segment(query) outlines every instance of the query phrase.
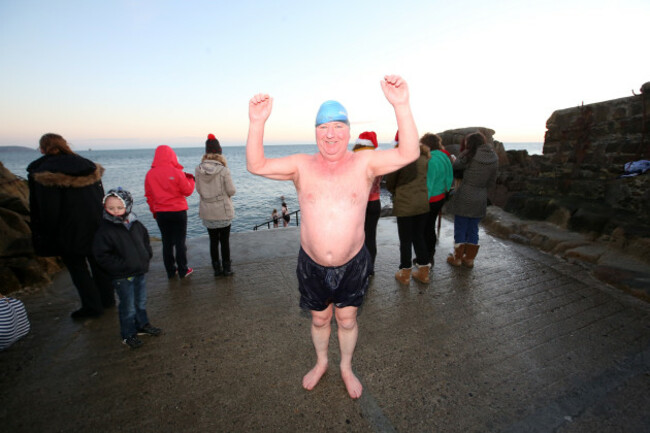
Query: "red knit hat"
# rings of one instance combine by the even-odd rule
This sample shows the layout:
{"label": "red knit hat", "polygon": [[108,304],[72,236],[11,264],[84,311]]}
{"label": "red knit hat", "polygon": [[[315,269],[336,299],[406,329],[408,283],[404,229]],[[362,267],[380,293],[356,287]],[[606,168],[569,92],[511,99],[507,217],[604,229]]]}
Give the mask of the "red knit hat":
{"label": "red knit hat", "polygon": [[375,132],[373,131],[365,131],[360,134],[358,139],[356,140],[355,144],[360,144],[364,146],[372,146],[376,149],[378,147],[377,136]]}
{"label": "red knit hat", "polygon": [[222,149],[219,142],[213,134],[209,134],[208,136],[208,140],[206,140],[205,154],[206,153],[207,154],[211,153],[222,154]]}

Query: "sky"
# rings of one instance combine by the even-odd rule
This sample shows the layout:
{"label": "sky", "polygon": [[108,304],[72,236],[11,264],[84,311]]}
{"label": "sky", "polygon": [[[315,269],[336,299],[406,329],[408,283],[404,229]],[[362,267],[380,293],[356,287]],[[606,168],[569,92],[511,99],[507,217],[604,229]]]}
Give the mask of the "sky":
{"label": "sky", "polygon": [[529,2],[518,0],[337,1],[321,2],[302,1],[83,0],[0,0],[0,146],[14,145],[36,147],[42,133],[61,133],[76,150],[144,148],[165,144],[181,147],[203,146],[208,133],[214,133],[224,146],[245,144],[248,127],[248,100],[256,93],[269,93],[274,99],[272,112],[265,129],[265,144],[314,144],[314,119],[320,103],[331,98],[339,101],[349,110],[352,141],[363,131],[376,130],[380,143],[392,142],[397,128],[393,110],[382,93],[379,82],[387,74],[399,74],[408,82],[412,111],[420,134],[472,126],[484,126],[496,130],[494,138],[503,142],[543,142],[547,120],[555,110],[630,96],[650,79],[650,57],[647,52],[650,0],[558,0]]}

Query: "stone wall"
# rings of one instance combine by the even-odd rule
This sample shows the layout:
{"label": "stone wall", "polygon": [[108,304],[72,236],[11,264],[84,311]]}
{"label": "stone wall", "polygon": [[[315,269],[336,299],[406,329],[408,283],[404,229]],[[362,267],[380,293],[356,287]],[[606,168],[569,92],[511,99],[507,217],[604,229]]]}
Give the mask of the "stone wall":
{"label": "stone wall", "polygon": [[498,185],[491,198],[495,204],[523,218],[550,221],[571,230],[592,234],[595,239],[603,240],[630,253],[650,261],[650,173],[634,177],[622,178],[625,163],[650,158],[650,91],[640,95],[555,111],[548,120],[542,156],[530,156],[524,151],[507,151],[507,161],[500,165]]}
{"label": "stone wall", "polygon": [[43,287],[49,284],[53,275],[61,269],[61,262],[55,258],[44,258],[35,256],[31,242],[31,230],[29,224],[29,193],[26,180],[19,178],[12,173],[0,162],[0,293],[7,294],[17,290]]}

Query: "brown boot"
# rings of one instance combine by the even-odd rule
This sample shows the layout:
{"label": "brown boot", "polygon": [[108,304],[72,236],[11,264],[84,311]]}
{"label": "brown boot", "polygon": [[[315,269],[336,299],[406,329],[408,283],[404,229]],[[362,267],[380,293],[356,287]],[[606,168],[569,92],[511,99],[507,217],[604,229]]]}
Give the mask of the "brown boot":
{"label": "brown boot", "polygon": [[450,253],[447,258],[447,263],[448,263],[453,266],[459,267],[462,263],[462,259],[465,249],[465,245],[467,244],[455,244],[454,247],[454,253],[452,254]]}
{"label": "brown boot", "polygon": [[472,268],[474,265],[474,260],[477,254],[479,249],[479,245],[475,244],[465,244],[465,251],[464,255],[462,259],[462,264],[467,267]]}
{"label": "brown boot", "polygon": [[395,275],[396,280],[405,285],[409,285],[410,281],[411,272],[411,268],[403,268],[398,271]]}
{"label": "brown boot", "polygon": [[429,277],[429,270],[431,269],[431,265],[429,264],[427,265],[418,265],[417,271],[412,274],[411,276],[416,280],[422,283],[428,284],[430,280]]}

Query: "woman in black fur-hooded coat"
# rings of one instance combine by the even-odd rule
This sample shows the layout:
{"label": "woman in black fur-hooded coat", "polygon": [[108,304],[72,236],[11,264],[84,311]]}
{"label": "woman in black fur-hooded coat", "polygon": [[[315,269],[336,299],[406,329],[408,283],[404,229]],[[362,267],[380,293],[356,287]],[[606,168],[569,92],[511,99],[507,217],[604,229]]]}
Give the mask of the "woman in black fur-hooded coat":
{"label": "woman in black fur-hooded coat", "polygon": [[[73,282],[79,293],[82,305],[80,309],[72,313],[73,319],[100,315],[104,308],[114,305],[114,297],[110,281],[97,267],[91,253],[92,242],[102,216],[102,201],[104,193],[101,177],[104,171],[103,167],[72,152],[64,138],[60,135],[48,133],[41,137],[39,145],[42,157],[34,161],[27,167],[30,196],[30,206],[32,237],[35,253],[40,256],[60,256],[70,273]],[[90,263],[92,275],[88,268]]]}

